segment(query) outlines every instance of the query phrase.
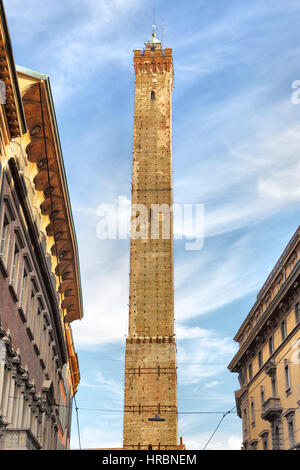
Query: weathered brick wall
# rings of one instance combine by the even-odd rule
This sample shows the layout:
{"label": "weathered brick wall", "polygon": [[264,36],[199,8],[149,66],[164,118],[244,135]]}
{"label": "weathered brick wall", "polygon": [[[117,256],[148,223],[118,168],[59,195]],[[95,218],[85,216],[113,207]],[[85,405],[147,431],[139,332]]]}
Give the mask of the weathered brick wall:
{"label": "weathered brick wall", "polygon": [[[154,448],[177,448],[176,347],[174,337],[174,310],[172,216],[170,219],[170,236],[166,238],[162,230],[163,220],[168,222],[168,217],[161,218],[158,238],[151,239],[151,223],[148,224],[148,237],[131,240],[129,331],[126,348],[125,401],[124,436],[124,448],[146,448],[150,445]],[[171,49],[162,52],[159,44],[153,52],[148,45],[142,56],[141,51],[135,51],[135,66],[136,76],[132,192],[132,204],[143,204],[147,207],[148,219],[155,214],[150,209],[153,204],[167,204],[171,209],[172,203],[171,95],[173,84],[173,73]],[[164,418],[164,422],[149,422],[155,413]],[[151,91],[156,95],[151,98]]]}
{"label": "weathered brick wall", "polygon": [[[177,410],[176,403],[177,399],[176,362],[176,348],[174,338],[162,339],[132,339],[128,338],[126,348],[126,377],[125,400],[125,445],[130,447],[134,445],[136,449],[139,443],[141,448],[147,448],[150,444],[153,448],[168,449],[176,447],[177,439]],[[164,418],[165,422],[152,422],[148,420],[156,414]]]}

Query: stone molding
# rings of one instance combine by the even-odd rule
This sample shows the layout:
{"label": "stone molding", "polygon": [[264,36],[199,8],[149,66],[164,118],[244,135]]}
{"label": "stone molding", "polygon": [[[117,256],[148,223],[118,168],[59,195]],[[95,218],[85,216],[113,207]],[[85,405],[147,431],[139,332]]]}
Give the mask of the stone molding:
{"label": "stone molding", "polygon": [[[53,385],[52,381],[44,382],[43,386],[42,393],[38,395],[34,381],[30,381],[29,374],[27,368],[22,366],[20,351],[14,349],[9,331],[6,331],[0,327],[0,364],[4,365],[11,374],[16,386],[20,391],[23,396],[24,401],[29,407],[32,413],[36,416],[37,422],[41,424],[45,415],[52,423],[54,429],[58,428],[58,418],[56,414],[56,408]],[[25,433],[21,442],[28,440],[30,441],[34,440],[33,449],[40,449],[42,446],[34,435],[27,429],[13,429],[9,427],[11,423],[7,422],[6,416],[2,416],[0,409],[0,437],[2,445],[6,443],[6,431],[18,433],[18,438],[22,439],[19,435],[21,431]]]}

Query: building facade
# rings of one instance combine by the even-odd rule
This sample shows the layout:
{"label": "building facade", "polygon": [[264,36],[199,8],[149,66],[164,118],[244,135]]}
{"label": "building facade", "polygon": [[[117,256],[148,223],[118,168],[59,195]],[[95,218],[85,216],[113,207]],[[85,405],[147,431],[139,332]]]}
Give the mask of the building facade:
{"label": "building facade", "polygon": [[298,228],[257,296],[257,300],[234,338],[239,344],[239,350],[229,365],[230,371],[239,373],[240,389],[235,392],[238,416],[242,419],[243,441],[243,450],[300,450],[300,228]]}
{"label": "building facade", "polygon": [[75,351],[70,322],[82,318],[82,304],[77,246],[49,78],[44,75],[15,66],[4,8],[0,1],[0,82],[5,92],[0,105],[0,340],[0,449],[69,449],[72,401],[80,379],[77,355]]}
{"label": "building facade", "polygon": [[144,50],[134,50],[135,86],[135,103],[132,186],[132,221],[130,263],[130,285],[129,330],[126,342],[125,379],[124,437],[123,445],[124,449],[178,449],[177,424],[177,396],[176,347],[174,329],[173,249],[172,208],[172,103],[173,75],[172,50],[163,48],[154,31]]}

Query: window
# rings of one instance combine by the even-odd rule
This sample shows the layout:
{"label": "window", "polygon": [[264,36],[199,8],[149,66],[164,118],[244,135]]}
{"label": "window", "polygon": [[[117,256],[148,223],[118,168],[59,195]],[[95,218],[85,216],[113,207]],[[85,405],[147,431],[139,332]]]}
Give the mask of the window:
{"label": "window", "polygon": [[40,345],[39,345],[41,357],[45,366],[46,366],[47,348],[48,334],[46,322],[44,315],[43,316],[41,320],[42,322],[41,338]]}
{"label": "window", "polygon": [[43,306],[40,299],[38,301],[37,319],[36,324],[36,328],[34,332],[35,339],[35,343],[36,343],[39,349],[40,352],[41,350],[42,341],[43,325],[43,316],[42,312],[43,310]]}
{"label": "window", "polygon": [[295,319],[296,323],[298,323],[300,319],[300,307],[299,303],[296,303],[295,308]]}
{"label": "window", "polygon": [[280,448],[280,439],[279,426],[277,425],[274,426],[273,435],[273,450],[279,450]]}
{"label": "window", "polygon": [[53,364],[53,349],[51,344],[52,342],[49,334],[48,337],[47,349],[46,353],[47,355],[46,362],[46,368],[49,378],[51,377],[51,371]]}
{"label": "window", "polygon": [[253,363],[249,364],[248,369],[249,376],[249,380],[252,380],[253,377],[252,364]]}
{"label": "window", "polygon": [[258,365],[259,369],[262,367],[263,363],[263,358],[262,351],[259,351],[258,356]]}
{"label": "window", "polygon": [[10,220],[7,214],[5,212],[2,227],[0,245],[0,255],[2,258],[4,265],[7,266],[7,261],[9,248],[10,234]]}
{"label": "window", "polygon": [[253,398],[251,401],[251,421],[253,427],[255,424],[255,406]]}
{"label": "window", "polygon": [[150,96],[151,100],[155,100],[155,92],[153,91],[152,90]]}
{"label": "window", "polygon": [[257,450],[257,444],[258,444],[257,440],[255,440],[251,442],[251,449],[253,450]]}
{"label": "window", "polygon": [[244,440],[246,440],[248,436],[248,422],[247,411],[245,408],[243,411],[242,420],[243,428],[243,432]]}
{"label": "window", "polygon": [[287,418],[288,430],[289,441],[290,447],[293,447],[295,444],[295,435],[294,422],[294,418],[293,414],[289,414]]}
{"label": "window", "polygon": [[246,382],[245,377],[245,372],[243,368],[240,372],[239,377],[239,381],[241,386],[244,386]]}
{"label": "window", "polygon": [[263,406],[265,401],[264,396],[264,388],[262,385],[260,388],[261,406]]}
{"label": "window", "polygon": [[26,311],[26,307],[28,295],[28,288],[29,276],[30,268],[28,262],[26,258],[24,258],[24,264],[22,281],[21,292],[20,300],[21,306],[24,312]]}
{"label": "window", "polygon": [[262,437],[263,450],[268,450],[268,433],[264,433]]}
{"label": "window", "polygon": [[38,288],[35,280],[33,278],[31,281],[30,297],[30,301],[28,311],[28,321],[27,326],[30,327],[31,333],[33,337],[33,335],[34,331],[37,320],[37,300],[36,295],[38,291]]}
{"label": "window", "polygon": [[13,254],[13,258],[11,272],[11,279],[10,283],[14,288],[17,293],[18,281],[19,272],[20,258],[21,244],[18,236],[16,232],[15,234],[15,242]]}
{"label": "window", "polygon": [[291,390],[290,389],[291,384],[290,383],[290,373],[289,364],[285,359],[284,364],[285,376],[286,390],[287,391]]}
{"label": "window", "polygon": [[7,268],[8,262],[8,257],[10,250],[9,250],[11,238],[12,221],[16,220],[15,219],[15,214],[13,209],[8,198],[4,195],[3,202],[3,210],[0,219],[0,256],[5,268]]}
{"label": "window", "polygon": [[269,354],[272,355],[274,351],[274,341],[273,334],[269,339]]}
{"label": "window", "polygon": [[28,326],[32,326],[35,310],[35,293],[33,289],[31,290],[30,301],[28,313]]}
{"label": "window", "polygon": [[285,319],[283,322],[282,320],[281,327],[281,333],[282,341],[286,338],[287,334],[286,336],[286,324]]}
{"label": "window", "polygon": [[272,396],[275,397],[277,396],[277,391],[276,376],[274,373],[273,376],[271,378],[272,392]]}

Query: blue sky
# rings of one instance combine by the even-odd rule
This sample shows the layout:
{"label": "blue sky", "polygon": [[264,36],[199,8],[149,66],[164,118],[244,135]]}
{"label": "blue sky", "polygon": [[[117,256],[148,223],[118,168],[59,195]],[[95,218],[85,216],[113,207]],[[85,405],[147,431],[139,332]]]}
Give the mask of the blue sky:
{"label": "blue sky", "polygon": [[[17,64],[48,74],[51,78],[80,252],[85,315],[83,321],[72,324],[80,362],[82,380],[77,399],[83,447],[121,446],[124,366],[124,342],[127,326],[128,300],[129,240],[99,240],[96,234],[98,205],[105,203],[114,203],[120,195],[130,198],[134,92],[133,49],[140,48],[151,35],[152,11],[155,6],[157,27],[164,27],[165,46],[173,48],[175,83],[173,95],[173,154],[174,202],[205,204],[205,243],[201,251],[185,251],[183,241],[175,241],[175,311],[178,347],[179,412],[200,411],[227,411],[234,406],[234,390],[238,388],[237,377],[226,368],[237,348],[232,338],[254,302],[257,292],[299,224],[300,130],[300,106],[292,103],[292,82],[300,78],[299,2],[295,0],[210,1],[130,0],[53,0],[46,5],[37,0],[8,0],[5,4]],[[202,449],[222,415],[179,414],[179,430],[188,448]],[[213,449],[237,449],[241,443],[241,422],[234,413],[226,417],[208,448]],[[78,447],[76,426],[73,418],[72,447]],[[212,362],[220,365],[203,365]]]}

